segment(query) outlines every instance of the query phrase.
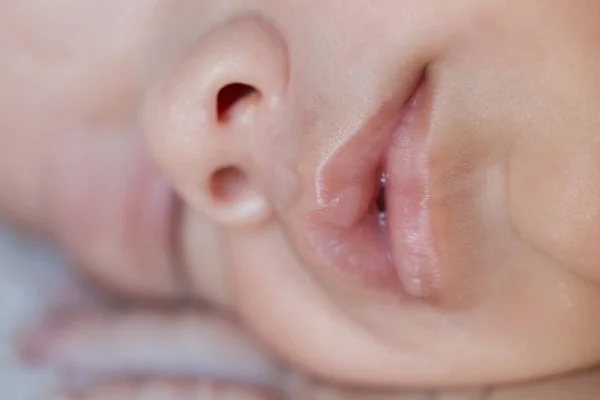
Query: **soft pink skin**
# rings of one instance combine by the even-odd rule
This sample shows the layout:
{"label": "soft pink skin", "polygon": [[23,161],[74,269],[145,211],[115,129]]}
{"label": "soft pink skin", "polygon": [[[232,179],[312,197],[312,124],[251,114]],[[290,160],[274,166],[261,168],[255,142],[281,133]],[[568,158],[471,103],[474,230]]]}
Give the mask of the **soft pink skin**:
{"label": "soft pink skin", "polygon": [[[172,6],[157,34],[175,57],[161,57],[150,73],[143,120],[151,151],[187,204],[216,224],[227,259],[223,263],[233,306],[249,326],[295,365],[330,380],[368,385],[453,386],[519,381],[587,368],[600,362],[599,273],[600,202],[600,119],[600,26],[597,22],[600,3],[583,0],[527,0],[519,3],[488,0],[379,1],[373,8],[351,2],[236,0],[210,3],[182,2]],[[421,279],[426,296],[408,299],[393,288],[372,285],[363,272],[380,267],[362,258],[358,246],[371,247],[373,240],[357,240],[364,197],[371,189],[377,166],[359,147],[346,151],[365,130],[376,137],[380,127],[369,124],[389,104],[404,104],[423,73],[431,96],[417,121],[400,127],[399,143],[388,154],[405,155],[389,161],[394,172],[390,195],[393,251],[397,269],[408,273],[402,280],[405,287],[415,275]],[[236,82],[250,85],[256,92],[230,105],[226,119],[218,114],[221,90]],[[214,190],[239,175],[222,173],[234,167],[247,178],[245,189],[230,197]],[[346,231],[328,230],[329,218],[317,212],[330,206],[348,217]],[[201,274],[201,256],[194,247],[200,240],[190,239],[183,253],[192,274]],[[323,185],[337,181],[343,184],[323,203]],[[338,171],[323,181],[321,173],[335,163]],[[319,243],[340,258],[323,257]],[[407,195],[412,184],[416,199]],[[203,14],[202,21],[186,17]],[[347,172],[359,182],[343,178]],[[360,174],[372,173],[371,182]],[[194,40],[181,40],[182,32]]]}
{"label": "soft pink skin", "polygon": [[[476,385],[526,379],[586,367],[600,360],[600,324],[595,315],[600,299],[597,289],[598,234],[597,199],[600,191],[597,110],[599,106],[597,3],[582,1],[527,1],[508,5],[497,1],[417,2],[383,1],[373,8],[332,1],[99,2],[45,3],[30,0],[2,4],[0,47],[1,122],[0,208],[17,220],[51,234],[75,254],[81,267],[108,285],[133,296],[169,299],[192,295],[232,310],[266,343],[300,370],[340,383],[389,386]],[[437,89],[428,132],[431,146],[424,152],[434,166],[427,174],[433,201],[427,204],[435,227],[440,259],[450,276],[435,302],[398,301],[398,293],[373,287],[322,262],[307,239],[306,216],[314,211],[317,173],[390,97],[402,99],[426,65]],[[174,213],[162,185],[143,184],[160,181],[144,151],[139,130],[145,131],[153,154],[187,203],[178,226],[176,247],[169,246],[167,227]],[[251,179],[241,197],[216,196],[208,182],[218,169],[234,165]],[[215,120],[217,92],[226,84],[246,82],[260,91],[235,103],[225,119]],[[567,380],[556,384],[583,398],[597,387],[589,381],[574,379],[581,393],[572,392]],[[106,322],[106,329],[137,337],[146,329]],[[60,339],[45,353],[68,358],[74,353]],[[85,320],[58,336],[75,338],[90,328]],[[102,353],[73,357],[94,371]],[[353,398],[354,394],[335,388],[324,390],[323,397]],[[85,347],[95,348],[105,338],[98,329]],[[538,390],[558,389],[549,384],[513,390]],[[111,367],[117,372],[127,365],[125,356]],[[91,34],[85,36],[72,34],[83,24]],[[136,118],[144,100],[144,128]],[[167,344],[174,333],[163,323]],[[135,350],[125,338],[116,344]],[[182,263],[189,279],[179,280]],[[170,360],[156,357],[154,368]],[[379,398],[358,393],[354,398]]]}

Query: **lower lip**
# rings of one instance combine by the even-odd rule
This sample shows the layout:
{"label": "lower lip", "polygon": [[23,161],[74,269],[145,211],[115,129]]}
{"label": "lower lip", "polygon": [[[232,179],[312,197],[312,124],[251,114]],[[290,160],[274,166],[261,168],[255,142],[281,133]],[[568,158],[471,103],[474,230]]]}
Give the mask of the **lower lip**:
{"label": "lower lip", "polygon": [[[310,238],[311,245],[324,262],[358,279],[362,285],[373,289],[390,291],[408,297],[423,299],[433,297],[437,282],[437,256],[431,226],[431,215],[427,205],[429,165],[427,138],[427,130],[429,91],[426,82],[421,82],[401,111],[399,122],[386,131],[385,146],[381,146],[379,161],[387,175],[386,190],[386,214],[384,219],[377,209],[374,199],[365,213],[351,224],[313,222]],[[363,165],[365,169],[373,168],[373,182],[377,182],[377,165]]]}
{"label": "lower lip", "polygon": [[389,222],[388,229],[394,263],[400,279],[406,292],[414,298],[433,298],[440,285],[441,275],[439,268],[438,256],[433,229],[429,185],[431,158],[429,152],[428,130],[430,93],[427,86],[422,85],[407,105],[408,109],[401,123],[395,132],[386,156],[386,168],[387,174],[386,197],[387,215]]}

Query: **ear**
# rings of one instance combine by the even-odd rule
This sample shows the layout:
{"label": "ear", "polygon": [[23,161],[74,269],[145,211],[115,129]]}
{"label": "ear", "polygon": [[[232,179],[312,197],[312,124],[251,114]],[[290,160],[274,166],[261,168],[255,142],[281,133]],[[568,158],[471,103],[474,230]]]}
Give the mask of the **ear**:
{"label": "ear", "polygon": [[223,24],[203,39],[201,43],[155,87],[148,99],[144,112],[144,121],[151,149],[158,162],[172,179],[175,187],[188,203],[219,224],[230,227],[242,227],[263,222],[272,214],[272,207],[264,189],[265,182],[257,166],[262,151],[253,144],[265,142],[256,136],[266,135],[274,119],[278,119],[280,99],[287,83],[287,51],[280,38],[266,22],[251,17]]}

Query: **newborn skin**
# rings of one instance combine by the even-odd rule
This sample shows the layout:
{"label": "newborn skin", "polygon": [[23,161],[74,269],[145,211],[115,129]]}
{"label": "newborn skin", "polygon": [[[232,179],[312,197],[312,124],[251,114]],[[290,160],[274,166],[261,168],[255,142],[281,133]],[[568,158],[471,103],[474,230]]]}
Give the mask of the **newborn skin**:
{"label": "newborn skin", "polygon": [[[600,361],[599,276],[600,194],[600,68],[600,3],[581,0],[480,1],[383,1],[369,7],[348,1],[233,1],[164,3],[162,30],[155,34],[168,51],[152,50],[144,114],[145,128],[152,152],[188,205],[216,223],[226,258],[222,264],[232,305],[247,323],[294,365],[331,380],[366,385],[467,385],[528,379],[587,367]],[[193,237],[185,237],[188,268],[202,262]]]}
{"label": "newborn skin", "polygon": [[[382,387],[463,386],[517,381],[585,368],[600,361],[600,321],[594,316],[600,300],[597,288],[599,171],[600,46],[599,3],[581,0],[528,0],[512,3],[490,0],[381,1],[371,6],[329,0],[299,1],[234,0],[207,1],[92,3],[64,5],[80,12],[67,22],[100,21],[109,14],[123,16],[122,24],[89,25],[94,33],[77,47],[58,7],[37,12],[33,1],[2,4],[5,54],[13,54],[25,38],[38,38],[21,58],[7,57],[10,63],[0,63],[2,83],[21,96],[1,98],[5,130],[21,134],[4,137],[0,149],[10,155],[17,149],[40,149],[35,170],[52,171],[51,179],[23,180],[3,175],[0,208],[19,203],[3,196],[16,193],[29,200],[22,219],[40,219],[45,185],[78,189],[52,201],[61,237],[93,275],[131,295],[177,298],[186,286],[199,297],[233,310],[265,342],[297,369],[334,382]],[[144,157],[137,131],[144,130],[153,154],[187,204],[181,215],[151,162]],[[34,78],[53,83],[51,71],[66,71],[81,79],[37,89]],[[43,64],[39,54],[81,54],[80,58],[59,57],[56,69],[31,67]],[[0,157],[4,171],[29,171],[21,159]],[[80,167],[82,158],[100,160],[95,175]],[[189,277],[183,286],[171,267],[184,264]],[[143,127],[137,125],[136,113],[143,100]],[[32,32],[17,29],[35,16]],[[145,331],[134,327],[126,337],[136,338]],[[175,236],[170,229],[178,216],[181,223]],[[118,75],[119,83],[105,80]]]}

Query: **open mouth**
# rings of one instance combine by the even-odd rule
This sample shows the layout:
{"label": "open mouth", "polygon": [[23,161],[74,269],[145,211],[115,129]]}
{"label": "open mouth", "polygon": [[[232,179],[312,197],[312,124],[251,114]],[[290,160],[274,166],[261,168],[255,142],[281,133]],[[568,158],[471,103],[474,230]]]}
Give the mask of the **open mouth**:
{"label": "open mouth", "polygon": [[387,180],[387,174],[383,171],[380,176],[380,187],[375,202],[376,207],[379,214],[379,218],[381,223],[385,223],[387,215],[385,192]]}
{"label": "open mouth", "polygon": [[353,276],[367,286],[389,290],[416,298],[429,298],[437,288],[439,273],[429,205],[429,167],[430,161],[428,140],[430,92],[424,73],[403,102],[386,104],[364,127],[339,147],[319,168],[316,175],[316,208],[310,216],[309,238],[310,246],[322,262]]}

